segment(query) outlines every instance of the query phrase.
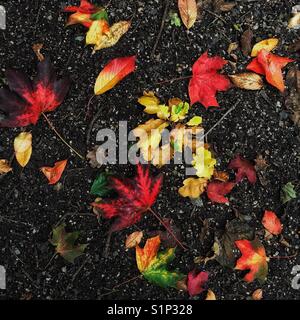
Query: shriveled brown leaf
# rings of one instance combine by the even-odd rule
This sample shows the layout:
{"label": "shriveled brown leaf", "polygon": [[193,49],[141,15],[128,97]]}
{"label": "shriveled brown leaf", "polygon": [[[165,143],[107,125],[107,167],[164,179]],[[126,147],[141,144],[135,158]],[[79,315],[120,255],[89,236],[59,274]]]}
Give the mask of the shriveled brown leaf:
{"label": "shriveled brown leaf", "polygon": [[0,162],[0,175],[5,174],[11,171],[12,171],[12,170],[11,166],[10,166],[8,161],[4,159],[1,159]]}
{"label": "shriveled brown leaf", "polygon": [[183,22],[187,29],[190,29],[194,24],[197,18],[198,7],[197,6],[196,0],[178,0],[178,6],[180,15]]}
{"label": "shriveled brown leaf", "polygon": [[263,297],[263,293],[262,289],[256,289],[252,294],[252,299],[255,300],[261,300]]}
{"label": "shriveled brown leaf", "polygon": [[269,165],[264,157],[260,154],[258,154],[255,160],[255,169],[260,182],[263,186],[266,186],[268,184],[268,180],[266,178],[266,169],[267,169]]}
{"label": "shriveled brown leaf", "polygon": [[247,29],[242,35],[240,40],[241,44],[241,49],[244,56],[249,56],[250,52],[251,54],[252,47],[253,31],[252,33],[251,29]]}
{"label": "shriveled brown leaf", "polygon": [[232,42],[234,43],[230,43],[227,50],[227,53],[230,54],[238,48],[239,46],[238,42]]}
{"label": "shriveled brown leaf", "polygon": [[40,62],[44,60],[45,59],[44,55],[40,52],[43,47],[43,44],[39,43],[35,44],[32,47],[33,50],[37,57]]}
{"label": "shriveled brown leaf", "polygon": [[289,20],[288,24],[288,28],[293,29],[299,29],[300,27],[300,5],[294,5],[296,6],[292,7],[292,16]]}
{"label": "shriveled brown leaf", "polygon": [[236,5],[236,3],[234,2],[226,2],[223,0],[213,0],[213,3],[214,11],[219,12],[227,12],[233,9]]}
{"label": "shriveled brown leaf", "polygon": [[263,85],[263,81],[262,77],[255,73],[240,73],[242,74],[230,75],[229,76],[230,80],[232,81],[235,86],[242,89],[251,90],[258,90],[262,89]]}
{"label": "shriveled brown leaf", "polygon": [[102,165],[102,163],[98,162],[97,157],[97,152],[100,147],[101,146],[96,145],[92,150],[88,151],[87,155],[86,157],[89,163],[92,168],[100,168]]}
{"label": "shriveled brown leaf", "polygon": [[293,43],[289,45],[288,50],[288,51],[292,53],[295,52],[300,51],[300,39],[299,39]]}
{"label": "shriveled brown leaf", "polygon": [[183,279],[178,281],[177,284],[176,288],[181,291],[185,291],[189,290],[187,288],[187,277],[183,278]]}
{"label": "shriveled brown leaf", "polygon": [[126,238],[125,245],[126,249],[132,248],[139,244],[141,241],[143,237],[143,232],[141,231],[137,231],[132,233]]}
{"label": "shriveled brown leaf", "polygon": [[210,289],[208,289],[206,299],[204,300],[217,300],[215,295],[214,292]]}

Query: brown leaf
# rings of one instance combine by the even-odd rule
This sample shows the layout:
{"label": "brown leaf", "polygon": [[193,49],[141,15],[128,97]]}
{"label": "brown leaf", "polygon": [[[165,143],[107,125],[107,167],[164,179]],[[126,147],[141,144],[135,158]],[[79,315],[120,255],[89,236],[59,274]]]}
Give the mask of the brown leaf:
{"label": "brown leaf", "polygon": [[0,175],[5,174],[13,170],[12,169],[10,166],[8,161],[4,159],[1,159],[0,162]]}
{"label": "brown leaf", "polygon": [[262,289],[256,289],[252,294],[252,299],[255,300],[261,300],[263,297],[263,293]]}
{"label": "brown leaf", "polygon": [[229,180],[229,176],[228,173],[227,173],[223,171],[217,171],[215,170],[213,174],[214,179],[224,182],[225,182]]}
{"label": "brown leaf", "polygon": [[197,18],[197,12],[198,8],[197,7],[196,0],[178,0],[178,6],[181,18],[183,22],[187,29],[190,29],[194,24]]}
{"label": "brown leaf", "polygon": [[260,154],[258,154],[255,160],[255,167],[256,171],[265,171],[269,165],[264,157]]}
{"label": "brown leaf", "polygon": [[288,51],[292,53],[295,52],[300,51],[300,39],[299,39],[293,43],[290,45],[289,44]]}
{"label": "brown leaf", "polygon": [[213,291],[209,289],[208,290],[207,295],[205,300],[217,300],[215,295]]}
{"label": "brown leaf", "polygon": [[101,153],[101,147],[97,145],[91,150],[89,151],[88,152],[86,157],[89,162],[90,166],[93,168],[99,168],[102,166],[103,162],[104,161],[99,161],[103,155],[103,159],[105,155],[103,154],[105,153]]}
{"label": "brown leaf", "polygon": [[241,42],[241,49],[244,56],[249,56],[252,50],[252,45],[253,33],[250,28],[242,34],[240,42]]}
{"label": "brown leaf", "polygon": [[143,237],[143,232],[141,231],[137,231],[132,233],[126,238],[125,245],[126,249],[132,248],[139,244],[141,241]]}
{"label": "brown leaf", "polygon": [[285,100],[285,104],[288,109],[292,111],[291,118],[294,123],[300,127],[300,72],[296,66],[294,68],[289,71],[287,77],[287,81],[289,89],[289,94],[287,95]]}
{"label": "brown leaf", "polygon": [[39,43],[35,44],[32,47],[33,50],[37,57],[40,62],[44,60],[45,59],[44,55],[39,51],[43,48],[43,44]]}
{"label": "brown leaf", "polygon": [[[227,53],[230,54],[238,48],[239,46],[238,42],[232,42],[234,43],[230,43],[227,50]],[[236,58],[235,60],[237,60]]]}
{"label": "brown leaf", "polygon": [[242,74],[230,75],[229,76],[229,77],[235,86],[242,89],[251,90],[260,90],[263,86],[263,82],[262,77],[255,73],[240,73]]}

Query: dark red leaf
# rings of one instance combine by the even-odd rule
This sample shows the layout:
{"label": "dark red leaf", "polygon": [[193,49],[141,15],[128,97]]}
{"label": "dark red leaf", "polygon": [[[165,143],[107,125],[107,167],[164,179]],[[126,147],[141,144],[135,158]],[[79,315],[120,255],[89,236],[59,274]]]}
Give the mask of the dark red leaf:
{"label": "dark red leaf", "polygon": [[232,190],[235,185],[235,183],[231,182],[226,182],[212,181],[214,182],[210,182],[207,188],[207,195],[209,199],[213,202],[220,203],[228,203],[229,201],[224,195],[228,194]]}
{"label": "dark red leaf", "polygon": [[118,231],[128,227],[141,220],[142,214],[146,212],[155,202],[160,190],[162,182],[162,176],[160,175],[156,177],[150,177],[149,168],[144,168],[139,163],[137,166],[137,176],[133,179],[122,180],[115,178],[112,179],[112,187],[118,192],[119,198],[107,203],[93,203],[94,206],[102,210],[104,217],[108,219],[112,218],[116,218],[111,228],[111,231]]}
{"label": "dark red leaf", "polygon": [[229,164],[228,168],[231,169],[237,170],[236,177],[236,183],[240,182],[246,176],[250,183],[254,184],[255,183],[257,179],[256,172],[254,165],[249,161],[243,158],[239,155],[237,155]]}
{"label": "dark red leaf", "polygon": [[33,82],[24,74],[19,71],[11,69],[6,72],[9,89],[5,88],[0,89],[0,110],[7,116],[2,120],[0,122],[0,127],[22,127],[37,123],[41,113],[53,111],[62,103],[69,89],[70,81],[68,78],[57,80],[53,67],[49,59],[47,58],[38,64],[38,73],[36,78]]}
{"label": "dark red leaf", "polygon": [[208,280],[209,274],[208,272],[203,272],[203,271],[197,274],[196,273],[195,269],[194,271],[189,272],[187,282],[187,286],[190,296],[195,296],[201,293],[205,290],[204,287]]}

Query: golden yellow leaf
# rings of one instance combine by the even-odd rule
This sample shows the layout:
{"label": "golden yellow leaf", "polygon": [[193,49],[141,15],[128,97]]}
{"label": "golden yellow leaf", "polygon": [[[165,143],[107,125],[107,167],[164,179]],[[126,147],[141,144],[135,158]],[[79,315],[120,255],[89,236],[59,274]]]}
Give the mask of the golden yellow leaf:
{"label": "golden yellow leaf", "polygon": [[197,18],[197,5],[196,0],[178,0],[178,6],[181,18],[183,22],[187,29],[190,29],[194,24]]}
{"label": "golden yellow leaf", "polygon": [[22,167],[25,167],[28,163],[30,159],[32,152],[32,134],[28,132],[22,132],[16,137],[14,141],[14,145],[15,155],[18,162]]}
{"label": "golden yellow leaf", "polygon": [[189,178],[184,180],[183,185],[178,191],[181,196],[184,197],[188,197],[191,199],[196,199],[204,192],[207,185],[208,180],[203,178]]}
{"label": "golden yellow leaf", "polygon": [[13,170],[12,169],[10,166],[8,161],[4,159],[0,159],[0,175],[5,174]]}
{"label": "golden yellow leaf", "polygon": [[252,57],[256,57],[261,50],[264,49],[269,52],[273,50],[277,45],[279,41],[277,38],[268,38],[270,39],[263,40],[255,44],[252,49],[251,56]]}
{"label": "golden yellow leaf", "polygon": [[240,73],[242,74],[233,75],[229,75],[229,77],[235,86],[242,89],[251,90],[258,90],[262,89],[263,85],[263,80],[261,76],[255,73]]}
{"label": "golden yellow leaf", "polygon": [[138,99],[138,102],[145,107],[144,112],[148,113],[149,114],[155,114],[157,113],[159,109],[159,105],[160,101],[159,100],[155,95],[153,91],[148,91],[150,92],[144,91],[143,96]]}
{"label": "golden yellow leaf", "polygon": [[141,241],[143,236],[143,232],[141,231],[137,231],[132,233],[126,238],[125,245],[126,249],[132,248],[139,244]]}
{"label": "golden yellow leaf", "polygon": [[86,35],[86,45],[89,45],[94,44],[94,45],[98,44],[101,40],[102,35],[108,33],[110,29],[108,24],[106,20],[102,19],[101,20],[97,20],[93,22]]}
{"label": "golden yellow leaf", "polygon": [[205,300],[217,300],[215,295],[213,291],[209,289],[208,290],[207,295]]}

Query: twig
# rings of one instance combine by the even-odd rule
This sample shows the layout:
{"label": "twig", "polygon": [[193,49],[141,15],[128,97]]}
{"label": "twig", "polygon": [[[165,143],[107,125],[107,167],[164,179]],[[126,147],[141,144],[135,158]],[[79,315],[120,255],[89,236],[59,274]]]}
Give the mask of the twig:
{"label": "twig", "polygon": [[189,79],[193,76],[191,75],[189,76],[184,76],[176,78],[175,78],[168,80],[167,80],[160,82],[155,83],[155,85],[159,85],[167,83],[173,83],[171,82],[182,80]]}
{"label": "twig", "polygon": [[204,11],[214,16],[225,23],[226,25],[228,22],[220,16],[213,12],[207,9],[204,9]]}
{"label": "twig", "polygon": [[148,211],[150,211],[158,220],[165,228],[171,235],[174,239],[180,246],[182,249],[187,250],[187,249],[178,239],[171,229],[167,226],[159,215],[152,210],[152,208],[149,208]]}
{"label": "twig", "polygon": [[[111,239],[112,233],[113,232],[109,231],[106,242],[105,247],[103,251],[103,257],[106,259],[108,256],[109,248]],[[98,221],[99,223],[99,220]]]}
{"label": "twig", "polygon": [[294,258],[298,255],[298,251],[295,251],[297,252],[292,255],[286,256],[273,256],[267,258],[271,259],[290,259]]}
{"label": "twig", "polygon": [[90,114],[90,106],[92,102],[92,101],[96,96],[97,95],[92,95],[88,102],[86,107],[86,111],[85,120],[87,120],[89,118]]}
{"label": "twig", "polygon": [[45,271],[49,266],[55,257],[56,258],[57,255],[59,255],[55,252],[45,267],[44,270]]}
{"label": "twig", "polygon": [[75,273],[72,278],[72,282],[74,282],[74,281],[80,272],[86,264],[86,263],[90,261],[91,257],[88,257],[81,265]]}
{"label": "twig", "polygon": [[227,115],[233,111],[240,102],[241,101],[237,101],[225,114],[221,117],[219,121],[218,121],[201,137],[204,138],[212,131],[225,119]]}
{"label": "twig", "polygon": [[95,123],[100,116],[103,111],[101,107],[91,121],[89,126],[88,129],[87,135],[86,144],[89,145],[92,130]]}
{"label": "twig", "polygon": [[43,116],[49,125],[50,127],[60,139],[63,143],[67,146],[79,157],[83,160],[85,160],[85,158],[79,153],[67,142],[66,141],[56,129],[52,123],[48,118],[45,113],[42,113]]}
{"label": "twig", "polygon": [[93,216],[94,218],[94,214],[90,213],[65,213],[67,214],[63,215],[61,219],[56,223],[55,227],[56,227],[68,216],[76,216],[74,215],[83,216]]}
{"label": "twig", "polygon": [[170,4],[170,0],[167,0],[164,12],[161,23],[160,29],[158,35],[156,39],[156,41],[151,53],[151,60],[154,57],[156,50],[162,34],[164,28],[165,22],[169,9]]}

